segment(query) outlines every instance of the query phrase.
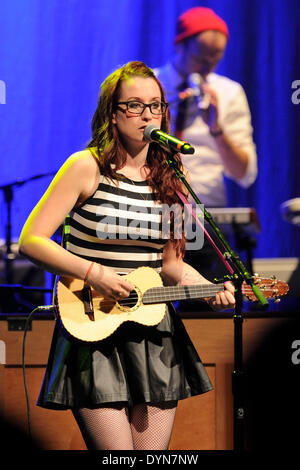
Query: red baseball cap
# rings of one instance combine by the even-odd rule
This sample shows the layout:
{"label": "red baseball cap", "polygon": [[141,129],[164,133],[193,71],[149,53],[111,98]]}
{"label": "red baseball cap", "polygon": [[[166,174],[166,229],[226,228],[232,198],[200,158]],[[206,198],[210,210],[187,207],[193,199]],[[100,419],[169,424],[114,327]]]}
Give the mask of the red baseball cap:
{"label": "red baseball cap", "polygon": [[229,33],[227,25],[224,20],[217,15],[215,13],[212,9],[204,7],[195,7],[188,10],[181,15],[178,20],[177,25],[177,30],[175,40],[175,44],[180,42],[187,38],[207,30],[216,30],[225,34],[227,38],[229,35]]}

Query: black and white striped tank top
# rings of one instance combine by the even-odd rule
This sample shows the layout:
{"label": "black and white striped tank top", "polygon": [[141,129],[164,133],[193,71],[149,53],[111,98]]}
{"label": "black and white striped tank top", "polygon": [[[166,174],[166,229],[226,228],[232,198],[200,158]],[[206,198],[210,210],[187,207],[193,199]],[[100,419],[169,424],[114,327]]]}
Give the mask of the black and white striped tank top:
{"label": "black and white striped tank top", "polygon": [[162,261],[163,247],[169,238],[162,226],[162,204],[156,201],[151,189],[146,181],[136,182],[124,177],[120,180],[113,182],[106,177],[101,175],[99,184],[95,193],[78,208],[73,209],[66,220],[65,231],[66,249],[71,252],[86,259],[97,262],[110,267],[120,274],[127,273],[141,266],[149,266],[160,272],[162,267]]}

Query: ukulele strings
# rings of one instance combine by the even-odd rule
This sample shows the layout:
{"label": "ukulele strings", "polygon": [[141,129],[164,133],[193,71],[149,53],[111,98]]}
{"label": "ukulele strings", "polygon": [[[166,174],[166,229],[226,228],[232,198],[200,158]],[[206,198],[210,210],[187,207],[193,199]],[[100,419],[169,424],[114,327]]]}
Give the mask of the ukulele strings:
{"label": "ukulele strings", "polygon": [[[181,288],[185,287],[189,294],[195,294],[199,293],[199,286],[195,285],[191,285],[189,286],[169,286],[168,288],[164,287],[150,288],[153,292],[147,295],[147,303],[163,303],[169,301],[174,300],[174,295],[177,297],[176,293],[181,292],[183,293],[183,298],[186,299],[190,298],[190,296],[185,296],[185,289]],[[139,297],[135,290],[133,290],[128,297],[123,298],[119,300],[103,298],[100,302],[101,306],[105,306],[118,303],[122,306],[132,306],[139,301]],[[198,297],[211,297],[213,296],[222,289],[223,284],[219,285],[220,286],[209,285],[206,287],[201,285],[201,295]],[[163,289],[163,294],[161,294],[161,289]],[[156,288],[158,291],[154,292]],[[212,289],[213,286],[215,289]],[[215,293],[211,290],[215,291]],[[142,294],[145,295],[146,293]]]}
{"label": "ukulele strings", "polygon": [[[174,295],[184,287],[188,288],[189,294],[197,293],[199,290],[199,286],[195,285],[196,286],[191,285],[189,286],[169,286],[168,288],[164,287],[151,288],[151,290],[155,291],[155,289],[164,289],[164,293],[162,295],[160,292],[147,295],[147,303],[162,303],[167,302],[173,300],[167,297],[174,297]],[[133,290],[128,297],[122,298],[119,300],[104,298],[100,302],[101,306],[105,306],[114,305],[117,303],[122,306],[127,307],[132,307],[139,301],[139,297],[135,290]],[[216,290],[215,294],[211,292],[214,285],[209,284],[206,289],[203,285],[201,295],[199,298],[204,297],[212,297],[221,290],[222,283],[219,287],[215,284]],[[244,284],[243,289],[243,295],[251,294],[252,290],[250,286]],[[263,291],[265,294],[271,289],[264,287]],[[183,299],[189,300],[187,299],[191,298],[183,295]]]}

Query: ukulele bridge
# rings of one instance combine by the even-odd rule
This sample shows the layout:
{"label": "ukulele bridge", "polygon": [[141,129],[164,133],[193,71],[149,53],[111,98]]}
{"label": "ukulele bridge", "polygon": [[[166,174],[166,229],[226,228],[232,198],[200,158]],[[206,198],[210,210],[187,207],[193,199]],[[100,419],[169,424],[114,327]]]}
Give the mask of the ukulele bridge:
{"label": "ukulele bridge", "polygon": [[85,314],[88,316],[91,321],[95,321],[94,314],[94,310],[93,306],[92,295],[91,290],[89,286],[85,286],[82,290],[82,299],[84,307]]}

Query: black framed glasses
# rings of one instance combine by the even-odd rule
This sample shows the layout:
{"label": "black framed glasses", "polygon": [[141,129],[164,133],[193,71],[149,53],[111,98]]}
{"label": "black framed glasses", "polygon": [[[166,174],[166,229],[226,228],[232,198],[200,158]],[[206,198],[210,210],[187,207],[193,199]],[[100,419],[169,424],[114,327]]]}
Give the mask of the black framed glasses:
{"label": "black framed glasses", "polygon": [[159,101],[155,101],[151,103],[147,104],[138,101],[130,100],[132,101],[128,101],[118,102],[118,106],[121,105],[126,105],[126,109],[129,113],[137,115],[141,115],[147,107],[149,107],[150,111],[153,115],[161,115],[166,113],[168,107],[168,103],[163,102]]}

